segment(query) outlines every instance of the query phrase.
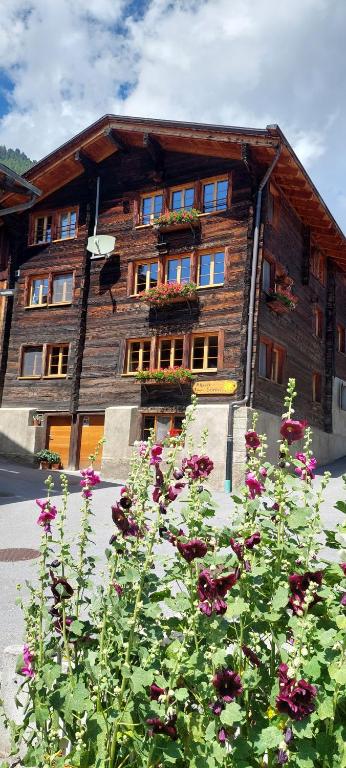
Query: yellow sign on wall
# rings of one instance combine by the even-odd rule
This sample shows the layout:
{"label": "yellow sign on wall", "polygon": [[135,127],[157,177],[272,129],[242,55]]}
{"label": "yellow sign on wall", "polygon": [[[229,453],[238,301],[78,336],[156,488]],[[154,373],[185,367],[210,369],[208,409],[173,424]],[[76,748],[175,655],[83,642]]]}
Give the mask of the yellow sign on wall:
{"label": "yellow sign on wall", "polygon": [[193,383],[193,392],[197,395],[232,395],[236,392],[237,388],[237,382],[233,380],[213,380],[209,381],[201,381]]}

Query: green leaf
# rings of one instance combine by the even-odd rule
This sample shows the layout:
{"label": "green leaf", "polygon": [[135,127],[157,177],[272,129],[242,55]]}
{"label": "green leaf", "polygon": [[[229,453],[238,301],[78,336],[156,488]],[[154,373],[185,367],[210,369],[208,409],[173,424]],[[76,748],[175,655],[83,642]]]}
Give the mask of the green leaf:
{"label": "green leaf", "polygon": [[60,665],[54,662],[45,664],[42,668],[42,673],[45,684],[46,683],[47,687],[51,687],[60,675],[62,671]]}
{"label": "green leaf", "polygon": [[263,754],[268,750],[273,749],[278,747],[283,738],[282,730],[280,730],[275,726],[269,726],[262,730],[258,741],[256,745],[256,750],[259,754]]}
{"label": "green leaf", "polygon": [[152,671],[147,671],[142,669],[138,667],[132,670],[131,679],[131,683],[134,693],[137,694],[141,690],[150,686],[153,682],[154,676]]}
{"label": "green leaf", "polygon": [[315,682],[320,676],[321,672],[321,668],[315,656],[308,661],[304,664],[304,670],[305,674],[312,678]]}
{"label": "green leaf", "polygon": [[319,707],[317,713],[320,719],[322,720],[332,718],[334,713],[333,708],[333,700],[330,696],[329,698],[324,698]]}
{"label": "green leaf", "polygon": [[41,727],[44,727],[47,722],[49,718],[49,711],[48,707],[46,707],[40,704],[36,704],[35,707],[35,716],[37,725]]}
{"label": "green leaf", "polygon": [[189,695],[189,691],[185,688],[179,688],[175,690],[175,697],[177,701],[183,701],[187,699]]}
{"label": "green leaf", "polygon": [[226,705],[225,709],[220,715],[220,719],[223,724],[231,726],[235,723],[243,722],[244,714],[240,706],[235,702]]}
{"label": "green leaf", "polygon": [[329,674],[332,680],[333,680],[342,685],[346,685],[346,666],[341,667],[336,663],[334,663],[330,665],[329,670]]}
{"label": "green leaf", "polygon": [[212,741],[216,736],[216,729],[215,722],[211,721],[208,725],[205,732],[204,737],[206,741]]}
{"label": "green leaf", "polygon": [[274,594],[272,600],[272,611],[276,613],[282,608],[286,607],[288,602],[288,585],[286,586],[280,585]]}
{"label": "green leaf", "polygon": [[346,502],[340,500],[335,504],[335,508],[344,513],[345,515],[346,513]]}
{"label": "green leaf", "polygon": [[73,633],[73,634],[77,636],[81,636],[83,634],[84,630],[84,624],[78,620],[74,620],[71,624],[69,628]]}
{"label": "green leaf", "polygon": [[247,602],[242,598],[238,597],[233,601],[229,602],[225,616],[228,618],[233,618],[239,616],[248,610],[249,607]]}

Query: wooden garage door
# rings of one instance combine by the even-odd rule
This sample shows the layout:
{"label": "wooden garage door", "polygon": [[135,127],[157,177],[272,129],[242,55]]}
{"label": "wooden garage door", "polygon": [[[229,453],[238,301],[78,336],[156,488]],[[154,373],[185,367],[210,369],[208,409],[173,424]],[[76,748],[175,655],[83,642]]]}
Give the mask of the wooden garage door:
{"label": "wooden garage door", "polygon": [[[103,437],[104,431],[104,415],[82,415],[80,423],[79,452],[79,467],[82,468],[89,466],[90,462],[90,455],[94,454],[99,440]],[[99,469],[101,465],[102,453],[102,445],[99,449],[97,458],[93,465],[95,469]]]}
{"label": "wooden garage door", "polygon": [[47,448],[52,451],[56,452],[60,455],[62,464],[65,469],[68,465],[71,430],[71,417],[67,416],[48,417]]}

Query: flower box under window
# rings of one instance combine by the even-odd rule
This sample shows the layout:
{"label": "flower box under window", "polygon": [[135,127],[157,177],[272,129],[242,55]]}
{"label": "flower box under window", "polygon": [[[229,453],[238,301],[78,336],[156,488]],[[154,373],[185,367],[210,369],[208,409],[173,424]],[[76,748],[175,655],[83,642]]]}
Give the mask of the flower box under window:
{"label": "flower box under window", "polygon": [[136,380],[147,385],[183,384],[189,383],[193,378],[192,370],[182,367],[172,367],[174,368],[151,369],[144,371],[138,371],[135,376]]}
{"label": "flower box under window", "polygon": [[294,310],[299,299],[288,290],[277,290],[268,295],[267,300],[268,305],[272,311],[278,314],[284,314]]}
{"label": "flower box under window", "polygon": [[150,304],[152,306],[160,307],[169,304],[190,301],[198,301],[197,285],[193,283],[190,282],[186,283],[165,283],[139,294],[140,301]]}
{"label": "flower box under window", "polygon": [[154,220],[153,224],[155,229],[161,232],[167,232],[200,227],[200,218],[199,220],[200,212],[196,209],[189,210],[170,211],[163,214]]}

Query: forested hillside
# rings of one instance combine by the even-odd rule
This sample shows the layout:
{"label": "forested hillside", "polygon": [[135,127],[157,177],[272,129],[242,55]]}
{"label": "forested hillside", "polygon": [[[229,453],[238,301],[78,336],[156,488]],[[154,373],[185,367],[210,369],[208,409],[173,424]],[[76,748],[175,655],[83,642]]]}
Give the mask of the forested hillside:
{"label": "forested hillside", "polygon": [[6,165],[13,170],[20,174],[22,174],[30,168],[36,162],[27,157],[26,154],[18,149],[13,150],[12,148],[7,149],[4,145],[0,145],[0,162]]}

